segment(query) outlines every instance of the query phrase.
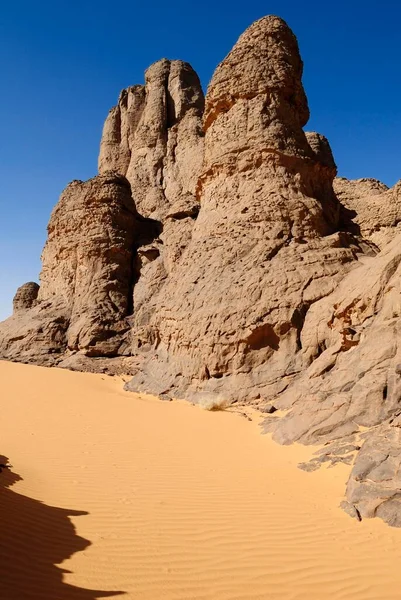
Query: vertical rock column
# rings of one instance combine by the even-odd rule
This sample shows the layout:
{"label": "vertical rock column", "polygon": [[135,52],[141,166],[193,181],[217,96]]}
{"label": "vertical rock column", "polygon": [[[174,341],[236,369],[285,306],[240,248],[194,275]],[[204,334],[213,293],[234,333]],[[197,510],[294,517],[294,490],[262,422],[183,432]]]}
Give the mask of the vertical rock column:
{"label": "vertical rock column", "polygon": [[109,173],[84,182],[74,181],[66,188],[52,214],[48,228],[48,237],[42,256],[43,265],[38,301],[62,301],[68,308],[70,317],[67,338],[68,350],[81,351],[89,355],[100,356],[114,355],[118,353],[125,333],[130,329],[125,317],[131,312],[132,299],[134,238],[136,233],[136,212],[128,181],[120,175]]}
{"label": "vertical rock column", "polygon": [[198,76],[189,64],[181,61],[162,59],[149,67],[145,74],[145,85],[129,87],[121,93],[118,105],[111,110],[104,126],[99,158],[99,173],[114,168],[127,177],[131,185],[133,197],[140,215],[153,222],[143,223],[143,235],[136,262],[137,281],[134,290],[134,349],[139,344],[143,327],[147,325],[158,304],[158,295],[174,269],[190,238],[194,220],[200,209],[195,190],[201,170],[203,157],[202,117],[204,106],[204,97]]}
{"label": "vertical rock column", "polygon": [[342,242],[337,233],[339,206],[332,189],[336,165],[322,161],[320,146],[312,149],[302,129],[310,115],[301,81],[302,65],[296,38],[284,21],[276,17],[265,17],[249,27],[226,58],[217,68],[207,91],[204,118],[205,144],[203,168],[197,184],[197,196],[201,208],[185,251],[158,297],[158,306],[148,326],[143,328],[143,348],[154,347],[149,352],[149,373],[145,368],[132,385],[132,389],[156,389],[155,379],[161,378],[163,387],[187,396],[194,390],[208,390],[237,398],[252,396],[278,384],[285,373],[292,373],[304,316],[310,304],[333,289],[337,275],[354,256],[352,250],[342,248]]}
{"label": "vertical rock column", "polygon": [[204,98],[198,76],[189,64],[182,61],[162,59],[149,67],[145,73],[145,85],[136,85],[122,91],[117,106],[111,109],[104,126],[99,155],[99,174],[112,169],[126,176],[130,183],[138,211],[145,217],[162,220],[170,213],[193,208],[196,183],[200,173],[203,156],[203,139],[201,123],[204,106]]}

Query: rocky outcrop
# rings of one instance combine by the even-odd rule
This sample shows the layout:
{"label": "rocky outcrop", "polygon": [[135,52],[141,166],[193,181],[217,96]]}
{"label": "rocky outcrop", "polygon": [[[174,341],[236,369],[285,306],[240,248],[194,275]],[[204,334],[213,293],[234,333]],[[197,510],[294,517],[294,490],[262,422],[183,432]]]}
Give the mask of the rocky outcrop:
{"label": "rocky outcrop", "polygon": [[398,384],[397,366],[401,359],[398,355],[398,324],[400,313],[401,254],[400,249],[400,235],[377,256],[364,258],[364,264],[355,268],[346,276],[333,293],[312,306],[308,312],[300,338],[303,369],[296,382],[288,387],[273,403],[281,409],[292,409],[284,418],[270,424],[274,432],[274,437],[281,443],[300,441],[304,443],[326,442],[359,432],[364,428],[378,425],[401,409],[401,389]]}
{"label": "rocky outcrop", "polygon": [[136,234],[136,213],[128,181],[120,175],[109,173],[86,182],[74,181],[64,191],[52,214],[48,228],[48,237],[42,257],[41,287],[31,283],[20,287],[14,300],[14,315],[0,325],[0,354],[5,358],[51,364],[60,361],[66,352],[82,352],[87,355],[107,356],[122,352],[129,346],[130,327],[126,317],[132,313],[133,262],[134,242]]}
{"label": "rocky outcrop", "polygon": [[37,300],[44,301],[59,297],[69,309],[70,319],[67,337],[67,346],[71,351],[84,350],[87,355],[114,355],[120,347],[125,334],[129,331],[129,325],[125,318],[132,313],[133,262],[133,250],[136,231],[136,213],[128,181],[121,176],[109,173],[84,183],[77,181],[71,183],[62,195],[52,214],[48,228],[48,237],[42,256],[41,286]]}
{"label": "rocky outcrop", "polygon": [[401,468],[401,418],[399,414],[387,423],[368,433],[362,448],[358,455],[347,485],[346,493],[347,501],[343,503],[343,508],[353,516],[365,518],[379,517],[392,526],[401,527]]}
{"label": "rocky outcrop", "polygon": [[274,406],[287,412],[283,418],[268,417],[265,421],[265,431],[270,431],[278,442],[287,444],[296,441],[308,444],[328,443],[343,440],[363,447],[357,456],[347,489],[348,506],[360,517],[380,516],[390,523],[401,525],[398,470],[401,465],[401,455],[399,451],[399,425],[401,410],[401,359],[399,322],[401,313],[401,235],[400,234],[376,256],[363,258],[364,263],[351,271],[332,294],[313,305],[307,315],[301,335],[301,356],[304,367],[299,376],[284,392],[274,399]]}
{"label": "rocky outcrop", "polygon": [[55,299],[53,302],[48,301],[37,303],[32,308],[25,310],[20,310],[0,324],[0,355],[1,359],[51,366],[58,364],[67,350],[66,333],[69,323],[69,312],[63,303]]}
{"label": "rocky outcrop", "polygon": [[189,63],[164,59],[152,65],[145,73],[145,85],[136,85],[122,91],[117,106],[111,110],[104,126],[99,155],[99,173],[114,170],[126,176],[130,183],[138,211],[146,217],[161,220],[168,215],[191,213],[196,205],[195,189],[203,158],[202,148],[203,142],[201,122],[204,105],[204,98],[199,79]]}
{"label": "rocky outcrop", "polygon": [[35,305],[37,298],[39,290],[39,285],[35,282],[27,282],[18,288],[14,297],[13,302],[13,311],[17,312],[28,309]]}
{"label": "rocky outcrop", "polygon": [[356,258],[357,245],[350,236],[338,231],[340,206],[333,192],[332,181],[336,173],[334,161],[328,161],[326,154],[331,154],[327,141],[317,134],[310,134],[311,146],[302,129],[310,115],[301,82],[302,66],[295,37],[285,23],[277,17],[267,17],[253,24],[240,38],[233,50],[218,67],[207,92],[204,118],[205,144],[203,170],[198,182],[197,193],[201,208],[185,251],[163,288],[153,299],[157,307],[148,322],[140,322],[135,335],[145,358],[143,367],[128,387],[134,390],[164,392],[196,400],[205,394],[222,394],[229,400],[242,400],[271,395],[283,386],[283,377],[292,377],[297,371],[297,354],[299,335],[308,307],[335,288],[338,279]]}
{"label": "rocky outcrop", "polygon": [[31,282],[18,288],[14,301],[14,314],[0,325],[0,358],[85,370],[133,374],[128,389],[226,406],[232,402],[256,404],[266,415],[264,427],[280,443],[324,444],[302,468],[313,471],[322,464],[353,463],[344,508],[358,518],[379,516],[394,525],[401,525],[399,492],[401,389],[399,334],[401,280],[400,183],[390,189],[376,180],[336,178],[337,169],[328,140],[320,133],[303,131],[310,115],[301,79],[303,67],[295,37],[283,20],[271,15],[252,24],[215,71],[204,100],[198,77],[188,63],[163,59],[146,70],[145,83],[124,89],[104,125],[99,158],[99,175],[86,182],[72,182],[62,195],[50,219],[39,286]]}
{"label": "rocky outcrop", "polygon": [[368,179],[348,180],[344,178],[335,178],[334,183],[334,190],[342,205],[341,216],[345,226],[355,234],[359,235],[373,243],[377,249],[381,249],[395,237],[401,230],[399,226],[401,219],[401,181],[390,189],[386,185],[375,179]]}
{"label": "rocky outcrop", "polygon": [[333,176],[335,176],[337,172],[337,167],[335,163],[331,148],[327,138],[320,134],[315,132],[306,132],[305,134],[309,145],[315,156],[316,160],[329,169],[333,171]]}
{"label": "rocky outcrop", "polygon": [[145,85],[137,85],[122,91],[117,106],[111,110],[104,126],[99,155],[99,172],[115,170],[125,175],[131,184],[132,194],[139,212],[144,216],[154,220],[154,234],[139,251],[136,260],[137,282],[134,290],[135,322],[141,324],[148,321],[156,308],[153,301],[155,293],[160,291],[190,239],[194,219],[199,211],[199,203],[195,191],[203,160],[203,142],[202,117],[204,106],[204,96],[198,76],[188,63],[164,59],[152,65],[145,73]]}

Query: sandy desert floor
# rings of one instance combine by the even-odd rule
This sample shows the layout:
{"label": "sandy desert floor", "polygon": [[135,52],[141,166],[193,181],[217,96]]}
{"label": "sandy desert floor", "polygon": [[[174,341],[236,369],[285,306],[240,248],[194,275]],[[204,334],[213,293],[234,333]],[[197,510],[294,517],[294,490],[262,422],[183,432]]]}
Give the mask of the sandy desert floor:
{"label": "sandy desert floor", "polygon": [[375,520],[358,523],[338,509],[349,467],[340,466],[307,474],[295,466],[310,456],[313,449],[299,446],[280,447],[259,432],[258,423],[228,412],[209,412],[184,402],[168,402],[123,392],[121,379],[0,362],[0,452],[14,467],[0,475],[0,600],[93,600],[106,597],[149,600],[399,600],[401,594],[401,532]]}

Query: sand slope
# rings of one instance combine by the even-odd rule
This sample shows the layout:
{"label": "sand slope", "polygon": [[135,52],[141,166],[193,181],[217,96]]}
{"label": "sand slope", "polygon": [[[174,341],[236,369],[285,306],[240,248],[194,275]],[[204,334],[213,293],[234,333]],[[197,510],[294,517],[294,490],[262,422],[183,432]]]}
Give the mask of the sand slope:
{"label": "sand slope", "polygon": [[0,453],[10,458],[14,471],[0,474],[0,600],[90,600],[123,593],[126,599],[155,600],[399,600],[401,591],[401,532],[376,521],[355,522],[337,508],[344,489],[346,466],[306,474],[295,467],[312,453],[310,447],[280,447],[261,434],[256,423],[226,412],[210,413],[187,403],[162,401],[123,392],[121,379],[0,362],[1,417],[0,422]]}

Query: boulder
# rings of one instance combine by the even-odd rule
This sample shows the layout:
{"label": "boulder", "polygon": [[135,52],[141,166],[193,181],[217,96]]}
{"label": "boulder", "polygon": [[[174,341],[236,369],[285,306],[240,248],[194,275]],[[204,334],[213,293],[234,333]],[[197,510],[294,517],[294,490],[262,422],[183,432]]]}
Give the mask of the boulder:
{"label": "boulder", "polygon": [[39,285],[35,282],[27,282],[18,288],[14,297],[13,302],[13,312],[17,312],[25,310],[31,308],[36,302],[39,290]]}

